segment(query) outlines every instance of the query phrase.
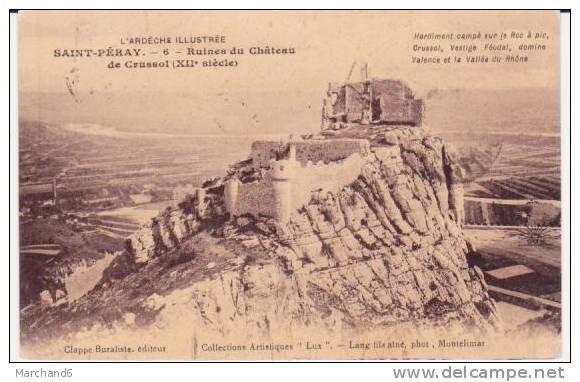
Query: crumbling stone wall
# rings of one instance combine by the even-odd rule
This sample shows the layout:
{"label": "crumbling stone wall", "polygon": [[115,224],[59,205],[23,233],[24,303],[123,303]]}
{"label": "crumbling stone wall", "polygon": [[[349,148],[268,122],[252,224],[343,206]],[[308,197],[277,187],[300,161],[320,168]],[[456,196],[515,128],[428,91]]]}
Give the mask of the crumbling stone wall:
{"label": "crumbling stone wall", "polygon": [[[310,198],[284,224],[268,217],[242,217],[218,220],[224,213],[220,185],[208,190],[201,205],[196,198],[184,208],[168,211],[139,233],[128,243],[130,252],[146,262],[152,257],[163,255],[204,230],[214,229],[229,247],[235,248],[243,266],[238,269],[223,270],[216,279],[226,287],[197,283],[202,290],[194,296],[195,305],[202,316],[211,313],[211,320],[201,320],[198,327],[222,329],[221,323],[231,323],[238,331],[240,322],[246,324],[260,322],[260,328],[269,329],[289,322],[330,325],[329,318],[338,316],[342,325],[354,328],[370,328],[407,322],[427,322],[445,326],[455,322],[484,329],[493,327],[498,321],[493,300],[489,296],[482,272],[476,267],[470,267],[466,257],[474,250],[465,239],[453,210],[451,193],[457,177],[452,159],[445,154],[443,142],[416,129],[406,128],[385,132],[384,146],[374,146],[361,167],[355,171],[356,155],[341,162],[298,167],[295,171],[314,170],[310,182],[321,182],[309,190]],[[340,174],[348,162],[357,175],[350,183],[346,177],[327,181],[338,187],[324,192],[316,192],[327,180],[322,175],[330,176],[329,166],[334,166],[332,173]],[[229,303],[240,304],[234,309],[214,309]],[[245,262],[246,256],[259,257],[259,262]],[[248,190],[255,186],[248,182]]]}
{"label": "crumbling stone wall", "polygon": [[366,161],[365,156],[356,153],[343,160],[326,164],[321,161],[315,164],[310,163],[302,165],[295,163],[291,178],[287,180],[289,192],[279,196],[280,188],[275,187],[271,174],[267,173],[262,180],[250,183],[241,183],[235,178],[229,180],[225,187],[226,201],[226,208],[232,217],[248,214],[256,216],[263,215],[272,217],[289,215],[277,209],[283,209],[291,214],[309,202],[313,194],[335,192],[346,185],[354,181],[360,174],[361,169]]}
{"label": "crumbling stone wall", "polygon": [[[367,140],[355,139],[336,139],[334,140],[306,140],[293,142],[296,149],[296,161],[302,164],[307,164],[308,162],[317,163],[321,161],[327,163],[340,160],[346,158],[355,153],[366,155],[369,151],[369,143]],[[253,165],[255,169],[269,167],[271,160],[277,160],[285,157],[289,145],[274,141],[257,141],[252,144],[252,149],[251,156]]]}
{"label": "crumbling stone wall", "polygon": [[[391,124],[399,124],[421,126],[424,106],[422,100],[414,98],[414,94],[408,86],[399,80],[372,80],[368,81],[347,83],[340,87],[330,84],[324,104],[323,118],[327,119],[323,122],[332,129],[335,123],[360,123],[364,124],[380,122]],[[344,93],[344,97],[340,96]]]}
{"label": "crumbling stone wall", "polygon": [[407,99],[401,100],[388,98],[383,96],[384,97],[380,97],[380,120],[384,122],[411,123],[414,125],[420,125],[422,121],[422,114],[423,104],[421,100],[415,100]]}
{"label": "crumbling stone wall", "polygon": [[411,89],[402,82],[397,80],[381,80],[379,81],[372,81],[370,85],[374,94],[380,94],[381,96],[385,96],[392,99],[413,99],[413,94]]}
{"label": "crumbling stone wall", "polygon": [[227,191],[232,187],[237,187],[237,191],[232,198],[227,200],[227,212],[232,216],[239,216],[247,214],[251,214],[255,216],[261,215],[270,216],[274,216],[275,212],[274,208],[275,206],[272,179],[268,176],[262,180],[250,183],[241,183],[236,179],[231,179],[226,186]]}

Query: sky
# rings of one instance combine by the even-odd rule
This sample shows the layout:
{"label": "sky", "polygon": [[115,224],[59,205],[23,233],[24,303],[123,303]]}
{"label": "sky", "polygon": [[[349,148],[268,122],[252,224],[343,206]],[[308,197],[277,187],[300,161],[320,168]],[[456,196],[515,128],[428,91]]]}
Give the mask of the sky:
{"label": "sky", "polygon": [[[420,96],[434,89],[464,89],[559,88],[559,12],[505,11],[356,11],[315,12],[309,11],[276,12],[222,11],[30,11],[19,14],[19,78],[21,117],[87,123],[130,123],[132,115],[146,129],[159,129],[161,121],[166,121],[169,129],[181,129],[192,118],[198,121],[199,130],[222,128],[238,132],[249,123],[254,123],[258,131],[270,131],[273,124],[287,125],[292,119],[296,125],[317,123],[320,118],[321,99],[329,82],[344,82],[353,62],[368,62],[370,77],[402,79]],[[275,46],[281,48],[295,47],[296,54],[283,56],[242,56],[238,67],[171,70],[163,69],[107,69],[110,58],[55,58],[54,49],[144,48],[147,52],[159,49],[155,46],[121,46],[121,38],[155,36],[201,36],[223,35],[226,39],[225,47]],[[411,63],[414,33],[529,31],[546,31],[549,36],[548,49],[527,64],[483,65],[423,65]],[[141,60],[156,60],[162,56],[149,54]],[[206,44],[208,48],[221,46]],[[184,46],[173,45],[176,50]]]}

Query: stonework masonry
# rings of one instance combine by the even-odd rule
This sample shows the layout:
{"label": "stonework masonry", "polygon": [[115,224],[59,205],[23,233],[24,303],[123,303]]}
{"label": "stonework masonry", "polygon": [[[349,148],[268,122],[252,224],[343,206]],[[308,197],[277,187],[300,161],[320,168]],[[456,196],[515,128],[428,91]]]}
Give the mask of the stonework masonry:
{"label": "stonework masonry", "polygon": [[[271,141],[259,141],[252,144],[252,168],[266,170],[262,179],[243,184],[236,176],[226,182],[224,191],[226,210],[232,218],[237,216],[246,215],[274,217],[277,221],[284,223],[288,221],[293,213],[308,203],[312,197],[326,193],[333,193],[354,181],[359,175],[368,155],[375,154],[387,168],[387,174],[396,174],[403,162],[400,145],[396,144],[370,147],[370,141],[358,139],[333,139],[329,140],[304,140],[287,143]],[[440,198],[445,200],[442,209],[446,212],[447,206],[461,225],[464,221],[463,200],[463,185],[456,179],[449,187],[441,190]]]}
{"label": "stonework masonry", "polygon": [[[335,139],[331,140],[304,140],[293,142],[296,152],[296,161],[302,164],[307,164],[308,162],[317,163],[321,161],[327,163],[343,159],[355,153],[366,155],[370,149],[370,145],[368,141],[363,139]],[[252,144],[251,158],[254,169],[269,167],[272,160],[277,160],[287,156],[285,152],[288,148],[288,143],[272,141],[257,141]]]}
{"label": "stonework masonry", "polygon": [[[301,164],[297,159],[297,151],[289,146],[281,149],[288,156],[271,162],[251,177],[243,176],[254,167],[249,162],[239,167],[221,183],[217,182],[200,191],[178,209],[168,211],[130,239],[130,253],[141,265],[184,247],[191,238],[206,237],[214,230],[225,243],[234,248],[242,266],[237,270],[224,271],[215,279],[220,285],[200,283],[195,303],[204,318],[209,311],[216,315],[199,323],[222,330],[221,323],[254,323],[266,314],[268,323],[259,328],[270,328],[275,324],[303,321],[333,324],[327,320],[333,314],[341,316],[340,323],[352,327],[367,327],[425,321],[446,327],[455,321],[490,329],[499,322],[481,270],[469,266],[467,258],[474,248],[465,240],[461,230],[461,185],[453,157],[448,155],[442,140],[414,128],[400,128],[384,132],[385,139],[375,139],[366,156],[356,152],[338,161]],[[247,307],[258,307],[281,313],[279,318],[268,312],[263,314]],[[244,262],[246,252],[261,259],[257,262]],[[222,309],[229,302],[240,303],[232,310]],[[226,317],[228,311],[244,313]]]}
{"label": "stonework masonry", "polygon": [[342,85],[336,84],[329,84],[328,90],[323,109],[323,124],[325,128],[334,129],[344,123],[367,124],[402,124],[414,126],[421,126],[424,106],[422,99],[415,99],[413,93],[409,87],[401,81],[395,80],[368,80],[360,82],[350,82]]}
{"label": "stonework masonry", "polygon": [[[292,154],[290,159],[286,160],[271,161],[269,164],[270,168],[262,180],[250,183],[242,183],[236,178],[230,179],[225,186],[226,211],[233,217],[248,214],[256,216],[261,215],[274,217],[281,222],[286,222],[292,213],[305,204],[311,199],[313,193],[334,192],[355,180],[359,176],[368,151],[364,145],[353,145],[352,148],[364,148],[366,149],[353,153],[344,159],[326,163],[322,160],[315,164],[311,162],[301,163]],[[302,154],[309,151],[304,149],[308,145],[302,145]],[[330,154],[331,159],[336,155],[336,151]],[[296,156],[299,151],[297,147]],[[366,155],[361,155],[361,151]]]}

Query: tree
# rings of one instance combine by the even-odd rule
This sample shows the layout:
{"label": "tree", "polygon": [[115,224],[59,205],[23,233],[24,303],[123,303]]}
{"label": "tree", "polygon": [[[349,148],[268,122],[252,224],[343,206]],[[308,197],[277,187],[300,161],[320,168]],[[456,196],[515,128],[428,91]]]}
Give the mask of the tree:
{"label": "tree", "polygon": [[548,240],[554,239],[558,239],[560,237],[554,233],[552,228],[547,226],[541,226],[527,225],[516,230],[516,236],[525,239],[529,245],[542,246],[548,244]]}

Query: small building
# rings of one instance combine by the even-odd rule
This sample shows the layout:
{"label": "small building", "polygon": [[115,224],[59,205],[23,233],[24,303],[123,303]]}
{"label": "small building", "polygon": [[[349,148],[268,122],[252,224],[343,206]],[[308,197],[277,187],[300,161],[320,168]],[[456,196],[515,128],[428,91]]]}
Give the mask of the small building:
{"label": "small building", "polygon": [[424,106],[422,99],[415,99],[413,92],[406,84],[398,80],[375,80],[356,82],[348,82],[342,85],[334,83],[329,84],[323,107],[323,129],[335,129],[344,124],[387,124],[398,125],[421,126]]}

